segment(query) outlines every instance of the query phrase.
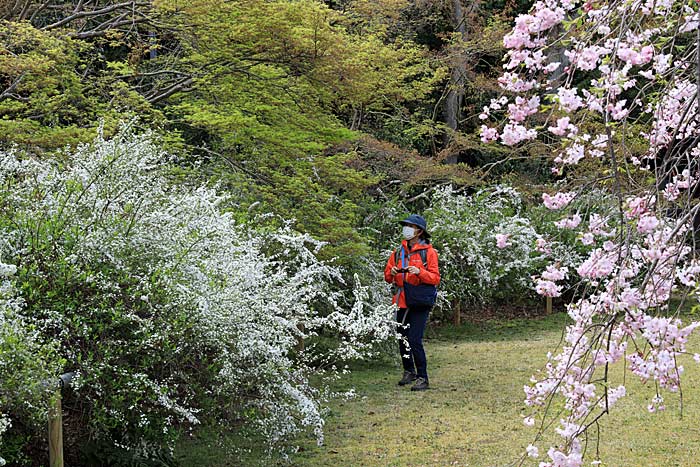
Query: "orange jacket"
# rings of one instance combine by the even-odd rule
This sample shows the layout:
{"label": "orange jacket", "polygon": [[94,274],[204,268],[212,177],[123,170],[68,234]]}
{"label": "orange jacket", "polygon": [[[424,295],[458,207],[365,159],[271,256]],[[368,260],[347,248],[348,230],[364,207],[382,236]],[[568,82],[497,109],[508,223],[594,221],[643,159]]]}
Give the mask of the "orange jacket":
{"label": "orange jacket", "polygon": [[[413,285],[428,284],[437,286],[440,282],[440,275],[438,265],[438,256],[436,251],[430,244],[424,243],[415,243],[409,253],[406,239],[402,244],[406,266],[416,266],[419,270],[419,274],[405,273],[391,274],[391,270],[396,264],[395,258],[396,254],[396,250],[392,251],[384,270],[384,275],[386,282],[394,284],[402,290],[398,296],[398,304],[399,308],[407,308],[405,300],[405,294],[403,290],[404,277],[408,283]],[[417,252],[422,249],[426,249],[427,269],[423,263],[420,254]],[[397,295],[394,295],[392,303],[397,303]],[[400,249],[399,251],[399,262],[400,260]],[[398,264],[398,269],[402,266]]]}

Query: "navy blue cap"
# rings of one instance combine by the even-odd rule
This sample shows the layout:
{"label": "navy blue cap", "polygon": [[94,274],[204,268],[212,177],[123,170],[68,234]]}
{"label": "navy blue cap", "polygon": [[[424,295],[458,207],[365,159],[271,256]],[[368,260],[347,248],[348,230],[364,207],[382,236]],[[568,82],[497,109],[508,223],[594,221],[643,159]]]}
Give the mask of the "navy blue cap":
{"label": "navy blue cap", "polygon": [[427,225],[425,220],[421,215],[412,214],[407,218],[399,222],[399,223],[403,225],[410,224],[418,226],[424,233],[426,237],[430,237],[430,235],[427,231]]}

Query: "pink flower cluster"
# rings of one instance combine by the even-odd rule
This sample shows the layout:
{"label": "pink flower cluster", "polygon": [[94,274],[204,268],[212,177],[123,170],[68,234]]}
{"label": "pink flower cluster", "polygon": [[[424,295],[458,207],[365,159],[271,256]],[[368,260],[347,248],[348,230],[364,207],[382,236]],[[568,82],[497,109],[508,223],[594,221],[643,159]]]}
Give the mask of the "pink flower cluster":
{"label": "pink flower cluster", "polygon": [[556,282],[563,280],[567,277],[568,272],[568,268],[564,267],[560,268],[553,265],[549,265],[539,278],[536,278],[536,285],[535,289],[537,293],[543,296],[553,297],[557,297],[561,295],[561,285],[557,284]]}
{"label": "pink flower cluster", "polygon": [[[684,169],[680,175],[676,175],[673,179],[664,189],[663,194],[664,198],[670,201],[676,201],[680,195],[682,189],[687,189],[696,183],[697,177],[691,177],[689,169]],[[700,153],[693,156],[700,156]]]}
{"label": "pink flower cluster", "polygon": [[648,135],[649,143],[649,150],[648,157],[655,157],[656,153],[663,149],[675,139],[680,140],[688,138],[698,134],[697,124],[694,118],[697,109],[696,84],[690,80],[686,79],[677,81],[671,90],[654,106],[650,108],[654,117],[651,130]]}
{"label": "pink flower cluster", "polygon": [[542,194],[543,203],[548,209],[553,210],[557,210],[562,208],[568,205],[575,197],[577,193],[571,192],[564,193],[560,192],[552,196],[546,193]]}
{"label": "pink flower cluster", "polygon": [[559,221],[554,222],[555,226],[561,229],[575,229],[580,224],[582,219],[579,214],[575,214],[571,217],[562,219]]}
{"label": "pink flower cluster", "polygon": [[595,235],[607,237],[614,235],[614,234],[606,230],[609,228],[607,223],[607,219],[603,217],[596,213],[592,213],[589,218],[589,229],[591,234]]}
{"label": "pink flower cluster", "polygon": [[659,225],[659,221],[655,215],[649,214],[645,214],[640,217],[637,223],[637,230],[641,233],[650,233],[656,229]]}
{"label": "pink flower cluster", "polygon": [[611,53],[610,49],[596,45],[582,48],[578,50],[565,50],[564,53],[569,59],[572,65],[576,66],[582,70],[588,71],[596,69],[601,60],[601,56],[603,56]]}
{"label": "pink flower cluster", "polygon": [[536,240],[536,251],[543,253],[546,255],[550,255],[552,253],[552,249],[550,244],[546,239],[542,237],[538,237]]}
{"label": "pink flower cluster", "polygon": [[583,145],[578,142],[575,142],[567,147],[564,154],[561,154],[554,159],[554,162],[558,164],[571,165],[576,165],[581,160],[585,157],[585,149]]}
{"label": "pink flower cluster", "polygon": [[508,118],[513,122],[522,122],[530,115],[537,113],[539,109],[540,101],[539,96],[534,96],[527,100],[519,96],[515,100],[515,104],[508,104]]}
{"label": "pink flower cluster", "polygon": [[486,125],[481,125],[481,139],[484,143],[488,143],[497,140],[499,136],[498,129],[494,128],[487,127]]}
{"label": "pink flower cluster", "polygon": [[501,135],[501,139],[502,143],[508,146],[513,146],[523,141],[534,139],[537,134],[535,130],[529,129],[525,126],[513,123],[509,123],[504,126]]}
{"label": "pink flower cluster", "polygon": [[625,42],[621,42],[618,44],[617,55],[618,58],[631,65],[642,65],[650,62],[654,56],[654,47],[650,45],[646,45],[637,50]]}
{"label": "pink flower cluster", "polygon": [[584,106],[583,100],[578,94],[578,89],[574,87],[575,88],[567,88],[563,87],[558,90],[557,95],[557,100],[559,105],[561,109],[567,112],[572,112]]}
{"label": "pink flower cluster", "polygon": [[574,125],[570,123],[570,117],[562,117],[557,120],[556,126],[552,127],[552,126],[548,127],[548,130],[552,133],[558,136],[562,136],[566,135],[570,138],[574,137],[578,132],[578,128]]}
{"label": "pink flower cluster", "polygon": [[615,268],[617,256],[616,254],[611,254],[602,249],[596,249],[592,251],[587,259],[577,267],[577,273],[583,278],[594,280],[605,277],[611,274]]}
{"label": "pink flower cluster", "polygon": [[499,249],[503,249],[511,245],[509,241],[510,235],[508,234],[495,234],[496,241],[496,245]]}
{"label": "pink flower cluster", "polygon": [[632,219],[637,218],[643,215],[648,213],[654,206],[656,202],[655,196],[643,196],[641,197],[627,198],[627,209],[625,212],[625,217],[628,219]]}

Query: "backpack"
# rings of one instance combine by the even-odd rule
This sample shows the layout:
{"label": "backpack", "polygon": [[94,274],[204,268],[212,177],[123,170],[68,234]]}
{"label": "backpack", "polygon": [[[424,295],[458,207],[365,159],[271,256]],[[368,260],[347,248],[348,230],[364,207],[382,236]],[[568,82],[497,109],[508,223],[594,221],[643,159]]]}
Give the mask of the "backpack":
{"label": "backpack", "polygon": [[[404,275],[404,285],[403,289],[405,293],[406,306],[433,306],[435,303],[437,295],[437,288],[435,285],[425,284],[414,285],[407,282]],[[418,253],[425,268],[427,269],[427,249],[420,249]],[[400,265],[400,251],[404,248],[402,246],[395,251],[395,264]]]}

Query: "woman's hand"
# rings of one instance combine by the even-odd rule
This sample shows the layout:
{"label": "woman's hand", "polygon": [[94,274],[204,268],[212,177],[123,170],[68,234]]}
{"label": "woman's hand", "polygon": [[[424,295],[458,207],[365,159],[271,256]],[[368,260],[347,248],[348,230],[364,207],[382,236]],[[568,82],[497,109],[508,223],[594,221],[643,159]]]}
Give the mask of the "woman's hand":
{"label": "woman's hand", "polygon": [[396,266],[395,266],[391,268],[390,272],[392,276],[397,274],[398,272],[398,270]]}
{"label": "woman's hand", "polygon": [[414,266],[409,266],[407,269],[409,273],[415,274],[419,274],[420,273],[420,269],[418,267]]}

